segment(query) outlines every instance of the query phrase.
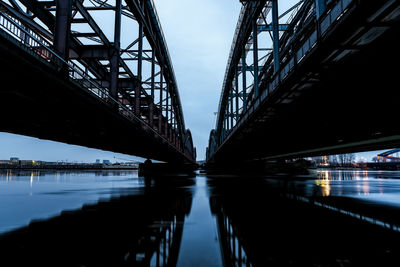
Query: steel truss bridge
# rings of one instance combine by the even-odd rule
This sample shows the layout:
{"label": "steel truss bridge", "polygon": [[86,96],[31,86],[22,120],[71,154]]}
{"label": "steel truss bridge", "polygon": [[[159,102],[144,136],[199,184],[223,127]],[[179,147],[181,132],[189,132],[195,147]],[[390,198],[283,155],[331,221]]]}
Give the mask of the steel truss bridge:
{"label": "steel truss bridge", "polygon": [[394,149],[387,151],[386,151],[377,155],[377,162],[387,162],[385,161],[394,162],[400,162],[400,156],[399,158],[400,149],[396,148],[398,149]]}
{"label": "steel truss bridge", "polygon": [[167,46],[154,4],[151,0],[61,0],[51,1],[29,0],[1,0],[0,5],[0,63],[2,84],[0,92],[2,118],[0,130],[9,132],[140,156],[165,161],[194,163],[196,155],[190,131],[186,129],[176,79]]}
{"label": "steel truss bridge", "polygon": [[206,156],[208,164],[238,161],[246,161],[288,158],[369,150],[396,147],[400,142],[400,131],[395,114],[398,114],[396,97],[398,86],[396,62],[400,59],[399,46],[399,35],[400,1],[318,0],[302,0],[283,13],[278,12],[279,1],[249,1],[244,1],[236,28],[223,82],[215,130],[211,131]]}

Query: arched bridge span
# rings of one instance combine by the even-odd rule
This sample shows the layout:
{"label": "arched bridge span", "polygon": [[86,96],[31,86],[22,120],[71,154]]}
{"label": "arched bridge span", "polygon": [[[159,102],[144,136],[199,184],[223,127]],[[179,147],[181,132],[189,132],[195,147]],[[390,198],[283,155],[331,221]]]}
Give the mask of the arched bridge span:
{"label": "arched bridge span", "polygon": [[158,16],[154,4],[151,0],[117,0],[113,1],[85,0],[61,0],[51,1],[29,0],[0,0],[0,75],[3,84],[0,92],[2,120],[0,130],[15,133],[129,154],[165,161],[186,162],[194,163],[196,157],[190,132],[186,128],[177,84],[171,60]]}
{"label": "arched bridge span", "polygon": [[400,58],[399,45],[400,2],[396,1],[318,0],[302,0],[284,12],[278,12],[281,1],[248,1],[243,3],[233,40],[222,87],[216,126],[211,132],[206,156],[208,164],[263,159],[293,158],[306,156],[397,147],[400,143],[400,129],[396,121],[398,112],[396,95],[398,91],[397,70],[393,67]]}

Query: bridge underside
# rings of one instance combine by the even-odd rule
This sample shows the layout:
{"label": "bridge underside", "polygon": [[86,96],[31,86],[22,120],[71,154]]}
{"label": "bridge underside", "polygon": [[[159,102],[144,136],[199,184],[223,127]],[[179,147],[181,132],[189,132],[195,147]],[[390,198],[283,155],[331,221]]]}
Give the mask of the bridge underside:
{"label": "bridge underside", "polygon": [[60,72],[44,60],[40,61],[36,55],[29,53],[26,49],[17,46],[5,37],[0,35],[0,70],[2,78],[2,85],[0,91],[0,106],[1,118],[0,131],[19,134],[106,150],[134,155],[142,157],[168,161],[185,162],[185,156],[144,123],[139,121],[135,122],[118,113],[112,106],[102,101],[72,81],[60,76]]}
{"label": "bridge underside", "polygon": [[400,145],[400,126],[398,122],[399,107],[398,102],[399,74],[397,66],[400,61],[399,40],[400,27],[398,20],[393,24],[368,25],[360,14],[351,14],[335,30],[298,65],[296,70],[291,73],[274,93],[269,96],[259,107],[218,149],[211,161],[218,163],[259,159],[293,158],[304,156],[362,151],[395,147]]}

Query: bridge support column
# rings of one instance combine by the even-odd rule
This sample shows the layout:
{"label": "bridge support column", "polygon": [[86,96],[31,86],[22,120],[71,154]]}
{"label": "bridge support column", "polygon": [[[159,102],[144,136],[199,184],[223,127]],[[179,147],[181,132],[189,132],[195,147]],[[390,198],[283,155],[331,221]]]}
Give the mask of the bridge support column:
{"label": "bridge support column", "polygon": [[162,133],[162,119],[163,115],[162,111],[163,103],[163,69],[160,65],[160,77],[159,94],[159,120],[158,131],[161,135]]}
{"label": "bridge support column", "polygon": [[[54,43],[55,49],[64,60],[68,61],[69,55],[69,40],[71,27],[72,5],[72,0],[56,0],[56,17]],[[62,68],[67,68],[62,62],[58,62]]]}
{"label": "bridge support column", "polygon": [[116,99],[118,99],[118,85],[119,67],[120,47],[121,25],[121,14],[122,4],[121,0],[116,0],[115,18],[114,39],[114,48],[112,56],[110,62],[110,92],[112,97]]}
{"label": "bridge support column", "polygon": [[168,125],[169,127],[168,121],[169,123],[169,95],[168,88],[169,90],[169,85],[167,85],[166,94],[166,106],[165,104],[166,113],[165,130],[165,136],[168,140],[169,136],[169,134],[168,133],[169,129]]}
{"label": "bridge support column", "polygon": [[246,73],[246,54],[245,49],[243,49],[242,54],[242,84],[243,90],[242,88],[243,100],[243,113],[245,113],[247,109],[247,93],[246,86],[247,88]]}
{"label": "bridge support column", "polygon": [[258,33],[257,20],[256,18],[253,22],[253,57],[254,77],[254,98],[257,98],[259,94],[258,85],[258,79],[259,81],[258,74]]}
{"label": "bridge support column", "polygon": [[163,117],[162,112],[163,111],[159,110],[158,119],[158,131],[161,135],[162,131],[162,119]]}
{"label": "bridge support column", "polygon": [[235,112],[236,124],[239,120],[239,90],[238,73],[238,68],[235,72],[235,86],[234,84],[235,92]]}
{"label": "bridge support column", "polygon": [[315,0],[315,6],[316,16],[318,20],[323,13],[324,13],[326,6],[326,0]]}
{"label": "bridge support column", "polygon": [[152,53],[151,70],[151,100],[149,106],[149,123],[152,128],[153,128],[154,120],[153,122],[154,112],[154,98],[155,80],[155,51],[156,50],[152,49]]}
{"label": "bridge support column", "polygon": [[[137,76],[139,81],[139,85],[136,87],[135,92],[135,112],[140,118],[141,114],[141,93],[142,73],[142,64],[143,44],[143,22],[139,20],[139,24],[138,43],[138,57],[137,72]],[[140,1],[142,2],[140,3],[142,11],[144,10],[144,1]]]}
{"label": "bridge support column", "polygon": [[273,2],[272,0],[272,19],[273,39],[273,46],[274,66],[274,70],[275,74],[279,69],[280,67],[279,48],[279,26],[278,7],[278,0],[274,0]]}
{"label": "bridge support column", "polygon": [[233,113],[234,115],[233,102],[233,98],[234,96],[233,91],[233,87],[231,84],[230,93],[230,127],[233,128],[233,122],[234,118]]}

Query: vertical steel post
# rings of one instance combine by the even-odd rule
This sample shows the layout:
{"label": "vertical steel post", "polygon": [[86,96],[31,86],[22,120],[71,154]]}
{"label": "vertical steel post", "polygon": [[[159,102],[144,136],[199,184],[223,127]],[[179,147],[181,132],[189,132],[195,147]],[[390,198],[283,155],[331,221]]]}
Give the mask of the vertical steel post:
{"label": "vertical steel post", "polygon": [[168,140],[168,130],[169,114],[169,86],[170,86],[168,82],[167,81],[166,94],[166,104],[165,106],[166,110],[166,114],[165,131],[165,136]]}
{"label": "vertical steel post", "polygon": [[236,69],[235,72],[235,87],[234,85],[235,91],[235,113],[236,123],[238,122],[239,118],[239,90],[238,73],[238,69]]}
{"label": "vertical steel post", "polygon": [[230,92],[230,127],[232,130],[233,126],[233,122],[234,118],[233,113],[234,115],[233,108],[233,87],[231,83]]}
{"label": "vertical steel post", "polygon": [[153,128],[153,124],[154,108],[154,96],[155,78],[155,51],[153,47],[152,51],[151,72],[151,97],[149,107],[149,123],[152,128]]}
{"label": "vertical steel post", "polygon": [[163,115],[162,111],[163,101],[163,69],[160,65],[160,80],[159,97],[160,101],[159,112],[159,120],[158,131],[161,135],[162,131],[162,121]]}
{"label": "vertical steel post", "polygon": [[[69,42],[71,26],[72,8],[72,0],[56,0],[56,17],[54,43],[55,48],[61,57],[67,61],[69,57]],[[59,64],[63,65],[60,61]]]}
{"label": "vertical steel post", "polygon": [[242,87],[243,101],[243,113],[245,113],[247,109],[247,90],[246,73],[247,75],[246,68],[246,56],[245,49],[244,47],[242,54]]}
{"label": "vertical steel post", "polygon": [[[139,86],[136,88],[135,93],[135,113],[140,116],[141,110],[140,111],[141,105],[141,93],[142,73],[142,63],[143,43],[143,22],[139,20],[138,23],[139,23],[138,50],[138,54],[137,75],[139,82]],[[144,1],[142,0],[140,4],[142,14],[144,11]]]}
{"label": "vertical steel post", "polygon": [[273,39],[273,46],[274,66],[274,73],[276,73],[280,67],[279,48],[279,26],[278,7],[278,0],[274,0],[273,2],[272,0],[272,19]]}
{"label": "vertical steel post", "polygon": [[174,97],[173,99],[172,94],[170,94],[170,112],[169,129],[169,135],[170,139],[168,140],[172,141],[173,137],[173,124],[174,114],[173,110],[174,102]]}
{"label": "vertical steel post", "polygon": [[[24,44],[28,44],[30,39],[30,36],[26,34],[24,33],[26,32],[21,31],[20,33],[20,37]],[[31,32],[30,29],[23,24],[21,26],[29,33]],[[26,7],[26,12],[29,16],[32,15],[32,12],[27,8]]]}
{"label": "vertical steel post", "polygon": [[223,135],[223,140],[225,139],[227,130],[228,129],[227,125],[228,127],[227,122],[227,116],[226,111],[225,109],[224,120]]}
{"label": "vertical steel post", "polygon": [[316,16],[318,20],[323,13],[324,13],[326,6],[326,0],[315,0],[315,6]]}
{"label": "vertical steel post", "polygon": [[255,18],[253,22],[253,57],[254,77],[254,98],[257,98],[259,94],[258,83],[258,39],[258,35],[257,18]]}
{"label": "vertical steel post", "polygon": [[114,41],[114,48],[113,53],[110,60],[110,88],[111,96],[116,99],[118,98],[118,85],[119,67],[120,47],[121,25],[121,18],[122,0],[116,0],[115,16]]}

